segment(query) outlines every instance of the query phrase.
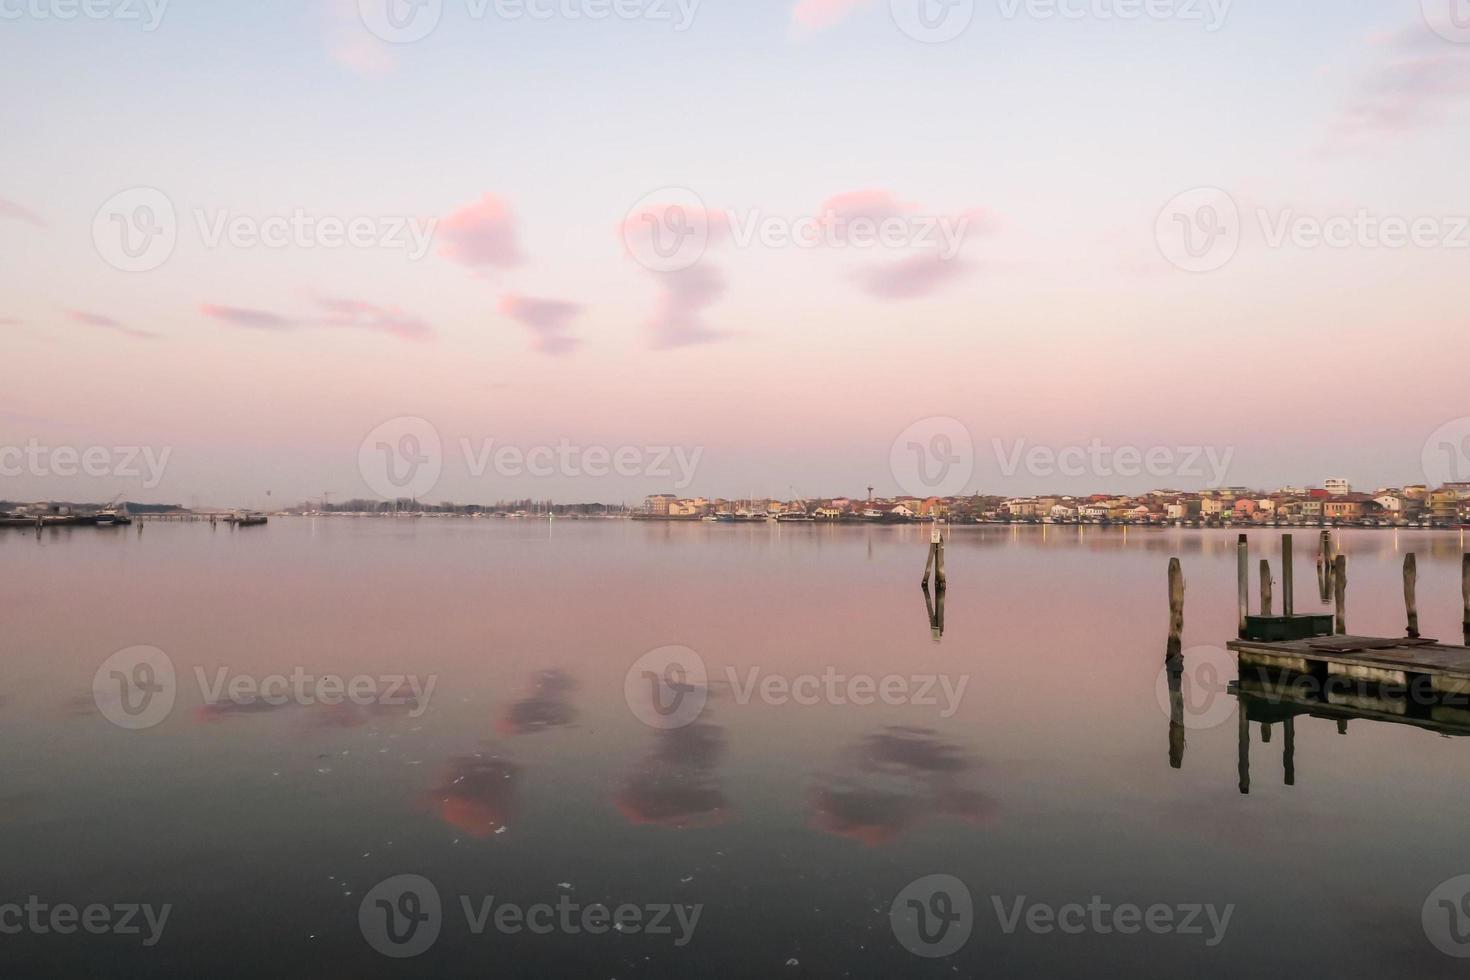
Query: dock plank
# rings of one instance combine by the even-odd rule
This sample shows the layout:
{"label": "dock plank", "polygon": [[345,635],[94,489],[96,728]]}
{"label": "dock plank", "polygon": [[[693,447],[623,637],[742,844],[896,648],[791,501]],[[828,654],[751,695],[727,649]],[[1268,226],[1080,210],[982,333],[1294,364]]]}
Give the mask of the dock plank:
{"label": "dock plank", "polygon": [[1272,658],[1291,658],[1320,663],[1403,671],[1409,673],[1444,675],[1470,679],[1470,647],[1442,644],[1434,640],[1423,639],[1335,636],[1293,641],[1271,642],[1240,640],[1228,642],[1227,647],[1239,654]]}

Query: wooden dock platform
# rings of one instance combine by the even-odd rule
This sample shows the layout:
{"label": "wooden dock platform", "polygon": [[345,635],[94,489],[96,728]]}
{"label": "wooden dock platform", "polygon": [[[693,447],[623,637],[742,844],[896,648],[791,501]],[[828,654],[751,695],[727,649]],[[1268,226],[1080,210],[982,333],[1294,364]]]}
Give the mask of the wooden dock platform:
{"label": "wooden dock platform", "polygon": [[1372,683],[1409,687],[1420,677],[1428,678],[1434,692],[1441,694],[1470,695],[1470,647],[1440,644],[1437,640],[1420,638],[1384,638],[1344,635],[1335,635],[1280,642],[1238,640],[1227,643],[1227,647],[1236,653],[1242,666],[1251,665],[1310,674],[1341,676]]}

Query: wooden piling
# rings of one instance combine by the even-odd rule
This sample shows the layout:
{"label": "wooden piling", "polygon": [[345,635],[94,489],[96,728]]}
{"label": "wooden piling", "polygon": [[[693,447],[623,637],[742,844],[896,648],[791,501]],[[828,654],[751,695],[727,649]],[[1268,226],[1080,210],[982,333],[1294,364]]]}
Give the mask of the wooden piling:
{"label": "wooden piling", "polygon": [[1269,559],[1261,559],[1260,564],[1260,616],[1271,616],[1273,605],[1272,579]]}
{"label": "wooden piling", "polygon": [[947,588],[947,579],[944,559],[945,555],[943,538],[938,536],[933,545],[935,552],[935,565],[936,591],[942,594]]}
{"label": "wooden piling", "polygon": [[1334,592],[1336,612],[1335,632],[1339,635],[1347,635],[1346,615],[1347,556],[1340,554],[1335,557],[1332,572],[1332,583]]}
{"label": "wooden piling", "polygon": [[1419,638],[1421,634],[1419,630],[1419,617],[1416,598],[1417,572],[1417,561],[1415,553],[1409,553],[1404,557],[1403,574],[1404,598],[1406,607],[1407,623],[1406,633],[1409,638]]}
{"label": "wooden piling", "polygon": [[1180,560],[1176,557],[1170,559],[1168,570],[1170,621],[1168,641],[1166,652],[1166,661],[1179,656],[1182,650],[1182,636],[1185,594],[1185,584]]}
{"label": "wooden piling", "polygon": [[1321,530],[1318,561],[1318,573],[1320,600],[1324,603],[1331,601],[1332,589],[1333,560],[1331,534],[1330,530]]}
{"label": "wooden piling", "polygon": [[1247,619],[1249,612],[1249,550],[1247,534],[1240,534],[1238,538],[1237,552],[1238,562],[1238,630],[1240,638],[1245,638],[1247,634]]}
{"label": "wooden piling", "polygon": [[1282,580],[1283,614],[1288,617],[1294,615],[1294,576],[1293,539],[1290,533],[1282,535]]}

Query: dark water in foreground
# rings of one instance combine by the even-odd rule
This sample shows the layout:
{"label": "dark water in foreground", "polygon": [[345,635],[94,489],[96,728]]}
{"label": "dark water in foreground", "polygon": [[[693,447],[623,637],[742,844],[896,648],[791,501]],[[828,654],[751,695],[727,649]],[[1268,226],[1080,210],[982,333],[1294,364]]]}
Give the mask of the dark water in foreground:
{"label": "dark water in foreground", "polygon": [[[0,975],[11,976],[1093,976],[1452,976],[1468,968],[1432,942],[1455,944],[1470,916],[1428,898],[1441,882],[1470,871],[1470,743],[1403,724],[1301,717],[1294,722],[1294,785],[1285,785],[1282,726],[1267,745],[1252,724],[1250,794],[1240,792],[1235,697],[1193,686],[1181,764],[1171,768],[1169,713],[1158,692],[1167,623],[1165,564],[1178,554],[1189,582],[1185,648],[1219,645],[1235,633],[1234,534],[1218,532],[971,528],[952,533],[943,639],[936,641],[919,583],[928,529],[287,519],[240,532],[192,524],[0,534]],[[1401,555],[1418,552],[1424,635],[1459,640],[1459,535],[1348,531],[1350,627],[1387,636],[1402,631]],[[245,703],[252,686],[292,675],[360,681],[358,703]],[[1298,608],[1318,609],[1312,534],[1298,531]],[[664,668],[687,651],[639,659],[670,645],[698,653],[709,683]],[[168,915],[160,930],[137,912],[138,935],[115,930],[133,903]],[[63,934],[73,905],[102,934]],[[1257,533],[1256,556],[1276,556],[1275,534]]]}

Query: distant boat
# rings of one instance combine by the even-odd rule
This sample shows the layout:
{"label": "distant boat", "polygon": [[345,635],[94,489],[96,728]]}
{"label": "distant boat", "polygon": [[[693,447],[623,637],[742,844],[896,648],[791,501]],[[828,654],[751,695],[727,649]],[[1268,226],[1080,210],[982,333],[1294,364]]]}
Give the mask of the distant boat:
{"label": "distant boat", "polygon": [[255,512],[247,512],[236,516],[235,523],[237,527],[244,527],[264,525],[268,523],[268,519],[266,515]]}
{"label": "distant boat", "polygon": [[791,512],[780,514],[776,520],[780,523],[815,523],[815,518],[803,512]]}
{"label": "distant boat", "polygon": [[95,516],[94,521],[97,526],[126,526],[132,524],[132,519],[127,513],[116,508],[109,508],[101,511]]}

